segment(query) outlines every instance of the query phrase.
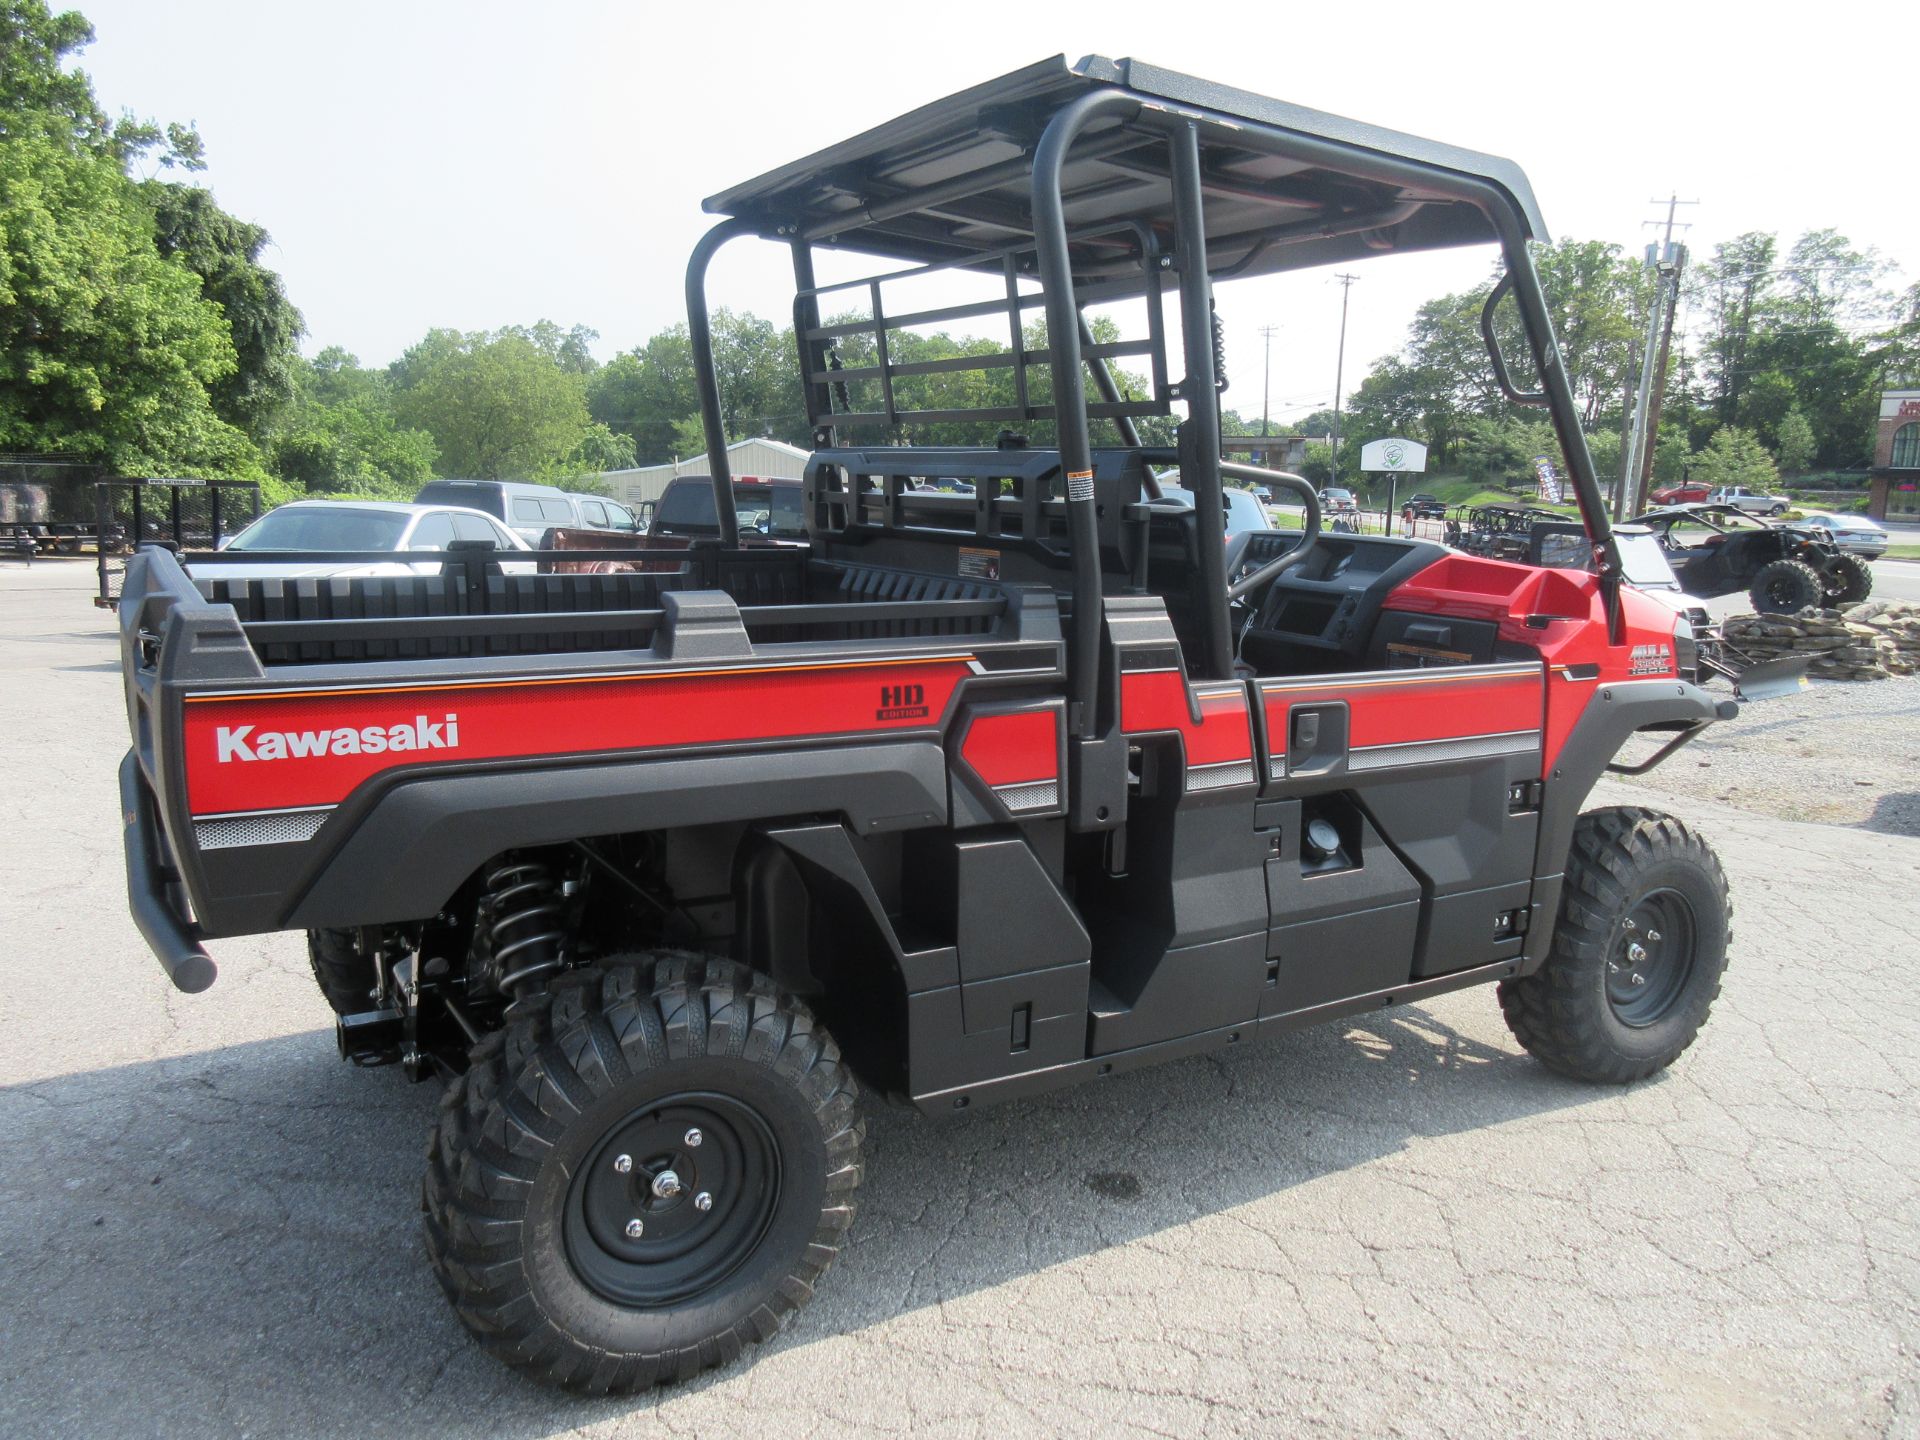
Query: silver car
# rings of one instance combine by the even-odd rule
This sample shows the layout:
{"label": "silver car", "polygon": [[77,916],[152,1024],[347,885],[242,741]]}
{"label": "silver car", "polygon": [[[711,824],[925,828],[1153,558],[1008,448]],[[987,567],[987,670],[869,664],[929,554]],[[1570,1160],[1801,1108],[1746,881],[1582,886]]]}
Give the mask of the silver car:
{"label": "silver car", "polygon": [[1865,515],[1850,514],[1814,513],[1804,516],[1794,524],[1822,531],[1829,535],[1841,550],[1870,560],[1879,558],[1886,553],[1889,543],[1888,533]]}
{"label": "silver car", "polygon": [[426,552],[446,550],[456,540],[485,542],[504,554],[499,566],[505,574],[534,574],[539,560],[517,533],[481,511],[460,507],[364,501],[303,500],[283,505],[256,520],[221,548],[221,560],[207,565],[196,578],[305,578],[439,574],[440,562],[418,560],[326,559],[327,552]]}

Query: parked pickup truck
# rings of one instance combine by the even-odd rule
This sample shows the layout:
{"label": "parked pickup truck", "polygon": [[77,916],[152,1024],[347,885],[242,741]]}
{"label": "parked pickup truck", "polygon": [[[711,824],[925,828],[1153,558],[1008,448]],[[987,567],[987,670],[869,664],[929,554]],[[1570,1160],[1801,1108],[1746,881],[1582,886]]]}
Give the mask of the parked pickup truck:
{"label": "parked pickup truck", "polygon": [[1745,486],[1730,486],[1713,489],[1707,495],[1705,503],[1711,506],[1722,506],[1751,513],[1772,516],[1784,515],[1789,507],[1788,501],[1781,497],[1767,494]]}

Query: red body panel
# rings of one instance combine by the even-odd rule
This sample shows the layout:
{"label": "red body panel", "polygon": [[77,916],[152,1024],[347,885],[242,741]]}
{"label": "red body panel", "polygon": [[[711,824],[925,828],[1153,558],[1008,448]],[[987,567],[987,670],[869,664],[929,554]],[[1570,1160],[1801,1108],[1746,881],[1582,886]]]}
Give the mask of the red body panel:
{"label": "red body panel", "polygon": [[1356,748],[1535,730],[1542,725],[1540,682],[1537,672],[1482,676],[1443,667],[1354,677],[1263,682],[1260,686],[1268,736],[1286,736],[1291,706],[1342,700],[1349,705],[1349,745]]}
{"label": "red body panel", "polygon": [[1671,607],[1629,586],[1621,590],[1623,633],[1619,644],[1610,643],[1599,579],[1582,571],[1547,569],[1454,554],[1436,562],[1391,593],[1386,608],[1495,622],[1501,640],[1536,652],[1548,665],[1544,759],[1547,774],[1597,689],[1610,682],[1678,676],[1674,646],[1675,615]]}
{"label": "red body panel", "polygon": [[961,747],[962,759],[990,788],[1058,780],[1061,708],[1056,705],[1041,710],[978,715],[971,721]]}
{"label": "red body panel", "polygon": [[1121,729],[1130,735],[1172,731],[1182,736],[1188,767],[1251,761],[1253,753],[1249,703],[1245,684],[1229,683],[1193,687],[1201,716],[1196,722],[1189,700],[1189,687],[1179,670],[1128,671],[1121,676]]}
{"label": "red body panel", "polygon": [[189,809],[195,816],[334,805],[376,773],[424,763],[586,754],[932,730],[939,725],[961,681],[971,673],[967,655],[790,667],[741,667],[632,674],[234,696],[188,697],[184,742]]}

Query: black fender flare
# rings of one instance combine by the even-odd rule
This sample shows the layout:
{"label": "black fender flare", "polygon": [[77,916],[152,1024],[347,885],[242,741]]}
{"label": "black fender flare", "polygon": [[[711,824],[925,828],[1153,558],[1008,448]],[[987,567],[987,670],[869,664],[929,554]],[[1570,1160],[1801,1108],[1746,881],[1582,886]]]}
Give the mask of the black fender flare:
{"label": "black fender flare", "polygon": [[860,835],[943,825],[948,815],[947,763],[939,741],[928,738],[908,741],[663,758],[570,766],[547,765],[407,777],[377,793],[350,801],[326,828],[346,823],[279,926],[292,929],[405,922],[433,915],[485,861],[508,850],[558,844],[600,835],[792,816],[840,816]]}
{"label": "black fender flare", "polygon": [[1692,683],[1671,678],[1598,683],[1581,717],[1545,775],[1536,844],[1532,909],[1521,973],[1529,973],[1543,963],[1552,939],[1562,882],[1575,826],[1595,784],[1631,736],[1647,730],[1682,731],[1737,714],[1737,703],[1712,696]]}

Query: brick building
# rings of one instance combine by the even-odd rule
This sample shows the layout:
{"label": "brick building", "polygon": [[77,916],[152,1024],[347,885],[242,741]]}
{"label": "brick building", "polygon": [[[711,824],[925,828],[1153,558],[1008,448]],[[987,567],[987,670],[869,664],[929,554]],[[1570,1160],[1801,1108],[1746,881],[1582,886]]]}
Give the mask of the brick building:
{"label": "brick building", "polygon": [[1876,519],[1920,521],[1920,389],[1885,390],[1882,395],[1873,462],[1869,475],[1869,514]]}

